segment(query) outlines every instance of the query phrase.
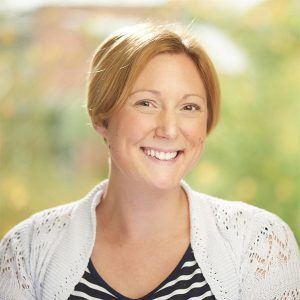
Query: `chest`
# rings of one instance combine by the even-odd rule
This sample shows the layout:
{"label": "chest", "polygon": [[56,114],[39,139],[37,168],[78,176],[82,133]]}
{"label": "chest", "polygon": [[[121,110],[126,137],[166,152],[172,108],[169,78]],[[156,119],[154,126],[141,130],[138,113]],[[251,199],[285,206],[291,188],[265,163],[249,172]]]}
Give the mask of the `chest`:
{"label": "chest", "polygon": [[138,298],[144,296],[154,289],[169,276],[176,267],[183,256],[189,244],[189,237],[185,237],[171,241],[152,243],[147,242],[125,245],[112,245],[100,239],[95,243],[91,259],[96,270],[101,276],[107,284],[120,293],[130,298]]}

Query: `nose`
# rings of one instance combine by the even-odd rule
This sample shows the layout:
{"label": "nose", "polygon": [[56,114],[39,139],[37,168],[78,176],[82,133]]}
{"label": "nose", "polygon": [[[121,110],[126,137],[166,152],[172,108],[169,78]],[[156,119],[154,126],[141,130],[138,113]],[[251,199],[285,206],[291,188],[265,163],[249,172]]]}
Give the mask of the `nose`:
{"label": "nose", "polygon": [[179,131],[177,115],[174,111],[163,111],[158,115],[157,126],[155,132],[156,136],[161,138],[172,139],[176,139],[177,136]]}

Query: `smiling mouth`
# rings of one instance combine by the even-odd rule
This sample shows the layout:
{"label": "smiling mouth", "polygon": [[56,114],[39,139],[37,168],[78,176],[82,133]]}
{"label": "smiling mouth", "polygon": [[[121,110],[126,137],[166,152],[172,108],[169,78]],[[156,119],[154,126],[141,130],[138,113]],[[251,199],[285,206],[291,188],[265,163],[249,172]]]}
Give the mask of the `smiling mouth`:
{"label": "smiling mouth", "polygon": [[175,160],[183,151],[180,150],[176,151],[159,151],[152,148],[141,147],[142,151],[148,156],[162,161],[168,161]]}

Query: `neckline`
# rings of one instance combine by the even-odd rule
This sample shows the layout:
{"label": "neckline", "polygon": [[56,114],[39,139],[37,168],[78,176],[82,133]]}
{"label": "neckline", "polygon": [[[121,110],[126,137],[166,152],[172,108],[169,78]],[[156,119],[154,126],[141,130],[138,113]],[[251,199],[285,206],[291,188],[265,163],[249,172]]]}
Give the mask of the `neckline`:
{"label": "neckline", "polygon": [[112,287],[103,279],[94,266],[91,258],[89,259],[88,268],[91,274],[94,278],[96,281],[96,283],[100,284],[108,291],[119,299],[126,300],[146,300],[153,295],[168,282],[172,280],[172,278],[176,277],[176,275],[181,268],[188,257],[192,251],[191,244],[190,242],[184,254],[177,265],[176,266],[167,277],[167,278],[162,281],[158,286],[144,296],[137,298],[130,298],[123,295],[116,290]]}

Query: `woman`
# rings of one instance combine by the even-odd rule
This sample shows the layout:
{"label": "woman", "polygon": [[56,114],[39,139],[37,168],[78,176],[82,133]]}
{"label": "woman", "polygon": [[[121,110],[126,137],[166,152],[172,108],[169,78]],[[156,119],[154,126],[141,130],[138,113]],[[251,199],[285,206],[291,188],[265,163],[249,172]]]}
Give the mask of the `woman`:
{"label": "woman", "polygon": [[97,186],[84,198],[76,202],[41,212],[18,225],[8,233],[1,243],[0,280],[1,299],[202,299],[300,299],[300,260],[298,246],[288,226],[276,216],[263,210],[238,202],[229,202],[193,191],[182,179],[196,163],[202,151],[206,136],[216,124],[219,111],[219,86],[213,66],[204,51],[190,36],[177,33],[162,26],[144,24],[118,31],[107,38],[97,50],[93,58],[88,86],[88,109],[94,129],[105,139],[109,152],[110,169],[108,179]]}

